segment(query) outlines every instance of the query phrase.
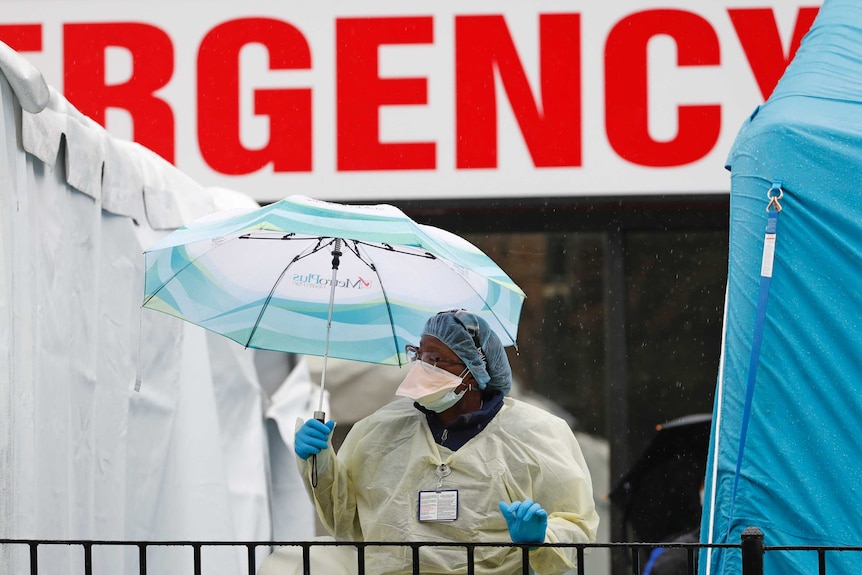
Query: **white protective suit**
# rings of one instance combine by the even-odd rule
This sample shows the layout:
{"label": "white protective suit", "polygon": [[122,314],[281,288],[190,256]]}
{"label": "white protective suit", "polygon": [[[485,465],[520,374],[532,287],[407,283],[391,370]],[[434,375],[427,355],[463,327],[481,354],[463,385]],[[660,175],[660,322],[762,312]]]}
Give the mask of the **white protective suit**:
{"label": "white protective suit", "polygon": [[[498,503],[532,499],[549,512],[545,543],[593,543],[600,518],[595,511],[590,475],[577,441],[565,421],[539,408],[507,397],[501,410],[480,433],[455,452],[435,444],[425,418],[409,399],[396,400],[354,425],[335,458],[330,447],[318,455],[318,488],[311,489],[311,459],[298,461],[305,482],[324,525],[335,538],[356,541],[420,542],[424,541],[511,542],[507,526]],[[419,522],[418,517],[418,491],[438,488],[437,468],[440,464],[447,464],[452,472],[442,480],[441,490],[458,490],[458,518],[448,522]],[[424,575],[466,573],[467,549],[454,547],[422,547],[420,554],[420,570]],[[410,547],[371,547],[366,549],[366,572],[375,575],[411,573],[412,560]],[[522,573],[520,547],[476,547],[475,552],[476,573],[509,574]],[[538,548],[530,552],[530,566],[540,575],[565,572],[576,565],[576,548]]]}

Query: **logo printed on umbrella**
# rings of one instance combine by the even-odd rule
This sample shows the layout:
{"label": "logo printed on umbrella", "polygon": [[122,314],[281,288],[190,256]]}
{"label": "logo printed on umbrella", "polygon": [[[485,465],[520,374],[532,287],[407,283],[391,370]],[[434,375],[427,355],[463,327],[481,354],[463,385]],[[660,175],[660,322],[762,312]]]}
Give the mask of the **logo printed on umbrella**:
{"label": "logo printed on umbrella", "polygon": [[[292,280],[295,285],[307,287],[322,288],[331,286],[332,282],[331,278],[318,274],[309,273],[309,274],[298,273],[293,275]],[[335,283],[336,287],[341,287],[355,289],[365,289],[371,287],[371,281],[364,279],[358,275],[356,281],[349,278],[343,279],[336,279]]]}

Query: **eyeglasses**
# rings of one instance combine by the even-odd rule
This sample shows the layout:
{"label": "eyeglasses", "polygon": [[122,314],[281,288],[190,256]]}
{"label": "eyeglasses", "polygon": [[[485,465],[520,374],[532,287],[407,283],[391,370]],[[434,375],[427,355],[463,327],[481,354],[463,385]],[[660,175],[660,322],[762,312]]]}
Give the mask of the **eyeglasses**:
{"label": "eyeglasses", "polygon": [[433,352],[423,352],[415,346],[411,345],[407,345],[405,348],[407,357],[410,362],[420,361],[435,366],[439,365],[444,366],[448,365],[457,366],[461,366],[465,364],[460,360],[441,359],[437,353]]}

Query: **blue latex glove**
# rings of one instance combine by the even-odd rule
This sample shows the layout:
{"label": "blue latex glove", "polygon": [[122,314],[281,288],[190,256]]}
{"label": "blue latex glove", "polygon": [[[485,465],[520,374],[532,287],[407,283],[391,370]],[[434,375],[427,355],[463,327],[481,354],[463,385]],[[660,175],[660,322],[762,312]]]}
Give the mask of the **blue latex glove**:
{"label": "blue latex glove", "polygon": [[538,504],[529,499],[522,501],[517,501],[507,504],[502,501],[498,504],[506,521],[511,539],[515,543],[543,543],[548,523],[548,513]]}
{"label": "blue latex glove", "polygon": [[295,452],[297,456],[306,461],[310,456],[318,454],[328,447],[328,438],[335,426],[335,421],[329,421],[325,423],[315,419],[309,419],[304,423],[295,436]]}

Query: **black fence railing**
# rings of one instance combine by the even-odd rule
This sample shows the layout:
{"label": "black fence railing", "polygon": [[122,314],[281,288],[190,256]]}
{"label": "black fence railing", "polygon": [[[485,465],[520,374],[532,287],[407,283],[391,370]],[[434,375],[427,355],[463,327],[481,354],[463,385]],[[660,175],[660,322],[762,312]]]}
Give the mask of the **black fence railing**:
{"label": "black fence railing", "polygon": [[[188,575],[204,575],[204,560],[207,550],[214,548],[232,548],[244,557],[245,566],[239,569],[238,575],[256,575],[264,558],[277,548],[294,548],[300,555],[303,575],[328,575],[312,570],[311,549],[325,547],[348,547],[356,550],[356,572],[360,575],[369,575],[365,569],[365,557],[368,550],[378,546],[410,548],[413,563],[412,572],[419,575],[420,549],[427,547],[459,548],[464,549],[468,575],[476,574],[475,556],[476,550],[483,547],[511,547],[521,549],[523,575],[530,575],[530,544],[500,543],[407,542],[400,543],[386,542],[290,541],[283,542],[241,541],[145,541],[0,539],[0,559],[12,560],[18,567],[14,575],[50,575],[40,570],[40,551],[61,548],[79,549],[83,554],[76,553],[81,569],[76,572],[72,566],[66,566],[64,572],[85,575],[104,572],[94,561],[94,550],[102,548],[124,549],[137,555],[137,568],[139,575],[159,575],[148,568],[148,558],[159,548],[191,550],[191,563]],[[592,575],[585,566],[585,554],[592,549],[608,549],[612,552],[629,554],[630,574],[640,575],[644,567],[643,558],[656,547],[685,551],[688,559],[688,574],[697,574],[699,554],[702,549],[730,549],[741,554],[741,575],[763,575],[764,554],[785,552],[817,554],[818,575],[827,575],[827,554],[835,553],[862,552],[862,547],[794,546],[764,546],[762,533],[756,528],[748,528],[743,533],[739,544],[663,543],[542,544],[542,546],[575,548],[577,568],[571,572],[581,575]]]}

